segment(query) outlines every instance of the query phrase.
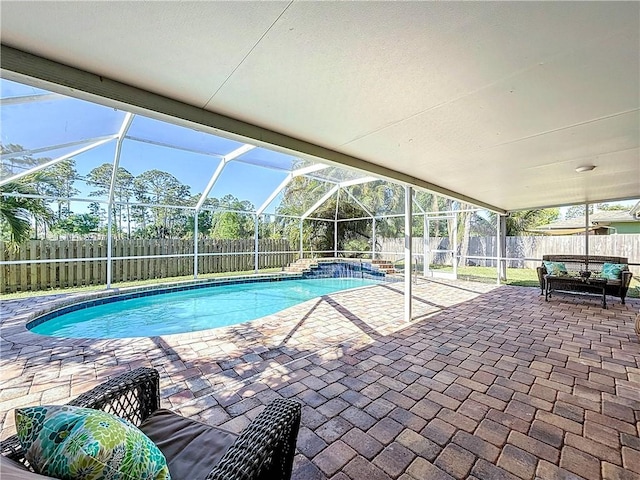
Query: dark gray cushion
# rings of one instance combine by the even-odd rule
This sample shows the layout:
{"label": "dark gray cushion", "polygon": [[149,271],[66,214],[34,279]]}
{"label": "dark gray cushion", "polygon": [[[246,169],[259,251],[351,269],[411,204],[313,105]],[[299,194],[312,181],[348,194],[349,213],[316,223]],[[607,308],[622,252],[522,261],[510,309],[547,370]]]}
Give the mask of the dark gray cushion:
{"label": "dark gray cushion", "polygon": [[22,464],[0,454],[0,479],[5,480],[52,480],[52,477],[45,476],[34,473],[28,470]]}
{"label": "dark gray cushion", "polygon": [[190,419],[181,416],[169,410],[159,409],[143,422],[139,427],[158,447],[165,457],[173,480],[204,480],[209,473],[236,439],[237,435],[227,431]]}

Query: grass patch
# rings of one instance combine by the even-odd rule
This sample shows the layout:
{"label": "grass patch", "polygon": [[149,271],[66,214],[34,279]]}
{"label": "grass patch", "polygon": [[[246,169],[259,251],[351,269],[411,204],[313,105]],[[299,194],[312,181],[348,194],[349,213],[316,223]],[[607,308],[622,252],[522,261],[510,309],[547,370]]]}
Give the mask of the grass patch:
{"label": "grass patch", "polygon": [[[459,279],[484,283],[495,283],[497,278],[496,267],[465,266],[457,268],[457,274]],[[524,268],[507,268],[507,280],[500,283],[507,285],[531,287],[540,288],[536,270]],[[634,276],[631,281],[627,295],[628,298],[640,298],[640,279]],[[453,273],[453,267],[449,266],[445,267],[431,266],[431,270],[446,273]],[[403,268],[403,262],[397,262],[395,267]],[[418,263],[417,270],[422,273],[422,265]]]}
{"label": "grass patch", "polygon": [[[60,289],[52,289],[41,291],[35,291],[19,292],[1,295],[2,300],[7,300],[66,293],[80,293],[104,290],[106,285],[95,285]],[[497,274],[495,267],[464,266],[457,269],[458,279],[483,283],[495,283]],[[536,270],[521,268],[507,268],[507,280],[501,283],[508,285],[540,288]],[[124,282],[111,285],[115,288],[120,288],[142,286],[164,283],[170,283],[193,280],[192,276],[183,276],[158,279]],[[206,274],[199,275],[198,279],[206,279],[254,274],[253,270],[249,271]],[[640,298],[640,278],[633,277],[626,297],[633,298]],[[453,268],[432,266],[430,269],[445,273],[453,273]],[[272,273],[281,271],[281,268],[261,269],[258,273]],[[402,269],[402,262],[396,262],[396,267]],[[417,265],[418,271],[422,273],[422,265]]]}

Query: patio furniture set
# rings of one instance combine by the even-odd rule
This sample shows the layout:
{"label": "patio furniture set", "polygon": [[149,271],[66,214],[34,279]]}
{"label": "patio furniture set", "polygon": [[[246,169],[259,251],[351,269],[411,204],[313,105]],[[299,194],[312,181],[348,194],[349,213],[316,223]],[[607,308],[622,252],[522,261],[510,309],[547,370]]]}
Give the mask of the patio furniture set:
{"label": "patio furniture set", "polygon": [[[288,479],[291,475],[302,406],[293,400],[277,399],[271,402],[239,435],[189,419],[160,407],[159,374],[155,369],[142,367],[116,377],[81,395],[65,406],[32,407],[18,410],[16,425],[18,433],[0,443],[1,479],[31,479],[68,478],[91,471],[100,472],[101,476],[82,476],[77,478],[161,479],[165,478],[199,480],[247,480]],[[118,433],[122,428],[126,431],[120,443]],[[68,477],[62,476],[64,470],[70,470]],[[132,437],[137,443],[129,443]]]}
{"label": "patio furniture set", "polygon": [[542,266],[536,267],[541,290],[541,294],[545,294],[545,301],[548,301],[553,292],[581,294],[596,294],[601,296],[602,307],[607,308],[606,299],[607,295],[618,297],[624,305],[625,300],[633,274],[628,268],[628,258],[613,256],[559,255],[544,255]]}

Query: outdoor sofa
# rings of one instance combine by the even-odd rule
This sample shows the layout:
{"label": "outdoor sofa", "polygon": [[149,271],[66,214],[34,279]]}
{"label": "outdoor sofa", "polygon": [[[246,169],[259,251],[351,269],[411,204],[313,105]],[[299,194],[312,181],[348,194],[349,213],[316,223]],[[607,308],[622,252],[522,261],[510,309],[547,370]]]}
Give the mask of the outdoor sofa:
{"label": "outdoor sofa", "polygon": [[[589,271],[594,278],[606,278],[605,294],[617,297],[624,303],[633,274],[629,271],[627,258],[615,256],[594,256],[561,254],[563,255],[544,255],[542,264],[536,268],[542,295],[545,294],[546,283],[545,276],[549,274],[555,274],[560,272],[549,272],[547,266],[554,264],[565,269],[565,273],[560,275],[579,276],[580,272]],[[580,282],[564,283],[564,288],[580,292],[581,288]],[[608,266],[618,266],[612,270],[617,273],[608,276],[605,272],[609,271]]]}
{"label": "outdoor sofa", "polygon": [[[81,395],[67,405],[104,411],[126,420],[141,430],[160,450],[165,458],[172,480],[276,480],[290,479],[301,413],[301,405],[293,400],[277,399],[271,402],[239,435],[183,417],[160,407],[159,374],[155,369],[142,367],[116,377]],[[51,478],[32,472],[18,437],[13,435],[0,443],[2,466],[0,477],[4,480],[16,478],[33,479]]]}

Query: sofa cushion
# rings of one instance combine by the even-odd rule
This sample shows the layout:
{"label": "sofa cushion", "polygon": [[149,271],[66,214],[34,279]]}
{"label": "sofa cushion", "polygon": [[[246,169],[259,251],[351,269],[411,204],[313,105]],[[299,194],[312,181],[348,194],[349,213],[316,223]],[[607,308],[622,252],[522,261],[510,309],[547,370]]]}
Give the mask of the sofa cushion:
{"label": "sofa cushion", "polygon": [[554,275],[565,275],[568,273],[565,264],[561,262],[543,261],[544,265],[547,271],[547,274]]}
{"label": "sofa cushion", "polygon": [[159,449],[139,430],[127,421],[104,411],[65,405],[54,405],[22,408],[16,409],[15,414],[17,434],[21,445],[25,452],[25,458],[37,472],[64,480],[80,478],[84,480],[100,479],[137,480],[141,479],[170,480],[169,471],[164,457]]}
{"label": "sofa cushion", "polygon": [[622,271],[628,269],[628,265],[624,264],[604,263],[602,267],[601,276],[608,279],[615,280],[621,279],[622,275]]}
{"label": "sofa cushion", "polygon": [[57,480],[52,478],[54,477],[44,476],[27,470],[25,466],[18,462],[4,456],[5,455],[0,455],[0,479],[5,480]]}
{"label": "sofa cushion", "polygon": [[158,409],[140,425],[140,429],[154,442],[163,453],[166,458],[172,478],[179,480],[183,479],[204,480],[235,440],[237,435],[227,431],[187,418],[165,409]]}

